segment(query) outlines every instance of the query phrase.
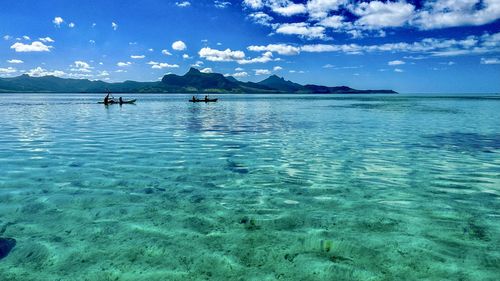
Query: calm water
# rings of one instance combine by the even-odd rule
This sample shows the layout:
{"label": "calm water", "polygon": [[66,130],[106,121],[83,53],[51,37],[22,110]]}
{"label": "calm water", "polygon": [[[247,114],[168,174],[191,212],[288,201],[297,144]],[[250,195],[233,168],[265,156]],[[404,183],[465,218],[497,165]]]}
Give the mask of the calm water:
{"label": "calm water", "polygon": [[453,97],[371,96],[222,95],[216,104],[187,103],[188,95],[126,95],[139,98],[136,105],[98,105],[99,95],[28,95],[0,94],[0,236],[17,239],[16,247],[0,262],[0,280],[423,280],[500,280],[500,96]]}

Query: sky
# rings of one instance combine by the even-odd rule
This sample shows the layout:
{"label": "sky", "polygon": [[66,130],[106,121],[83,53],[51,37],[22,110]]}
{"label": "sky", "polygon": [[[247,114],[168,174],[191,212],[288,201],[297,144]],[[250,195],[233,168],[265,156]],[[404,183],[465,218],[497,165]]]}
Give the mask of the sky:
{"label": "sky", "polygon": [[53,75],[65,78],[79,78],[116,82],[128,80],[143,81],[157,81],[168,73],[183,75],[192,66],[204,72],[215,72],[233,76],[242,81],[260,81],[273,74],[298,83],[334,86],[346,85],[358,89],[391,89],[407,93],[500,93],[500,0],[351,1],[347,0],[245,0],[241,1],[207,0],[196,1],[142,0],[95,0],[79,1],[57,0],[1,0],[0,5],[0,77],[11,77],[26,74],[33,76]]}

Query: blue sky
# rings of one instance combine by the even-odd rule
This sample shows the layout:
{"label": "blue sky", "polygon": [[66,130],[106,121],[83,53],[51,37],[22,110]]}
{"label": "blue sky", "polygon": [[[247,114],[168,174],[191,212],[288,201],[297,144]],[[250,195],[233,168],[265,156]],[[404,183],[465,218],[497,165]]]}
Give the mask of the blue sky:
{"label": "blue sky", "polygon": [[359,1],[339,0],[251,0],[235,1],[101,0],[75,1],[53,0],[7,0],[0,3],[0,76],[9,77],[27,73],[32,76],[53,75],[68,78],[100,79],[106,81],[156,81],[167,73],[184,74],[192,65],[206,72],[212,71],[234,76],[242,81],[259,81],[274,73],[296,82],[329,85],[346,85],[361,89],[388,88],[403,92],[500,92],[500,0]]}

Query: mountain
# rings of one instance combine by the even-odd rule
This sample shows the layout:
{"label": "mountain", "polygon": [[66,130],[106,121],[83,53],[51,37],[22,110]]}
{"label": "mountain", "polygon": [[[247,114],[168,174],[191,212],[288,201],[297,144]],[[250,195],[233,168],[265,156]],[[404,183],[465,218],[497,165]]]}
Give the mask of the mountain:
{"label": "mountain", "polygon": [[258,84],[269,87],[270,88],[278,90],[282,92],[307,92],[307,89],[303,86],[299,84],[286,80],[285,79],[281,77],[281,78],[276,75],[272,75],[266,79],[259,82],[258,83]]}
{"label": "mountain", "polygon": [[32,77],[25,74],[17,77],[5,78],[0,78],[0,93],[17,92],[32,92],[65,93],[77,92],[98,93],[109,91],[116,93],[128,93],[132,92],[143,93],[252,93],[314,93],[335,94],[386,93],[397,93],[391,90],[357,90],[345,86],[335,87],[331,87],[316,85],[301,85],[277,76],[273,75],[259,82],[243,82],[238,80],[231,76],[226,77],[218,73],[203,73],[197,69],[191,68],[187,73],[181,76],[173,74],[165,75],[160,82],[146,82],[126,81],[119,83],[109,83],[101,81],[94,81],[86,79],[69,79],[52,76]]}

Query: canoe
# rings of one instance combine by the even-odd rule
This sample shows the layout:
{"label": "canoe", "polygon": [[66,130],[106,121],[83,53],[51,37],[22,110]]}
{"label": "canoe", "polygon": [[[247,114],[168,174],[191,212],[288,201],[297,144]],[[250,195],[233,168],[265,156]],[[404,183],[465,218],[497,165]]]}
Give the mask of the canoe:
{"label": "canoe", "polygon": [[[132,104],[136,102],[137,100],[138,99],[134,99],[130,100],[124,100],[123,99],[122,104]],[[119,104],[121,103],[117,100],[111,100],[107,103],[110,104]],[[97,103],[101,104],[105,104],[104,103],[103,101],[101,101]]]}
{"label": "canoe", "polygon": [[194,99],[196,100],[190,99],[189,102],[217,102],[218,99],[216,98],[214,99]]}

